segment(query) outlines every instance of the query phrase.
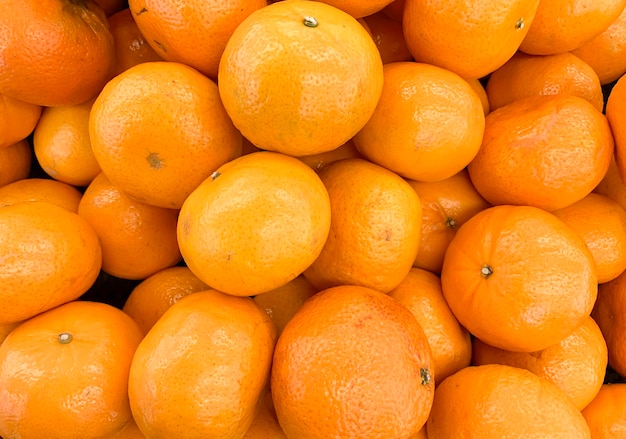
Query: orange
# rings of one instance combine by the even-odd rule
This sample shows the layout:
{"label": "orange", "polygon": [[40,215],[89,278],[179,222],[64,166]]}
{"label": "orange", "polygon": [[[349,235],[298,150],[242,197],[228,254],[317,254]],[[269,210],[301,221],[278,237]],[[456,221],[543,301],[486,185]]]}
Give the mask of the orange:
{"label": "orange", "polygon": [[226,437],[241,438],[251,425],[260,405],[269,381],[271,360],[276,337],[275,329],[269,318],[250,298],[227,295],[214,290],[187,295],[170,307],[139,344],[130,368],[129,393],[131,408],[138,427],[147,438],[155,439],[184,437],[189,439]]}
{"label": "orange", "polygon": [[624,8],[616,20],[607,28],[602,33],[571,51],[575,55],[584,61],[593,68],[599,78],[602,85],[609,84],[616,80],[626,72],[626,8]]}
{"label": "orange", "polygon": [[448,69],[466,78],[481,78],[494,71],[506,62],[517,50],[529,31],[539,4],[539,0],[484,0],[469,2],[454,0],[435,1],[431,0],[406,0],[402,20],[406,44],[416,61],[432,64]]}
{"label": "orange", "polygon": [[419,182],[412,180],[407,180],[418,195],[422,206],[422,228],[419,248],[413,265],[440,274],[446,249],[459,227],[477,213],[490,206],[478,193],[473,186],[466,169],[464,169],[458,173],[444,180],[433,182]]}
{"label": "orange", "polygon": [[92,151],[89,135],[89,117],[94,100],[90,100],[84,103],[72,106],[54,107],[48,107],[43,110],[41,117],[34,131],[33,142],[34,152],[38,163],[45,173],[57,180],[76,186],[86,186],[102,171]]}
{"label": "orange", "polygon": [[582,414],[586,420],[591,432],[591,439],[618,439],[622,437],[626,431],[626,383],[604,384],[594,399],[587,407],[582,410]]}
{"label": "orange", "polygon": [[622,76],[612,87],[608,96],[605,110],[607,118],[611,128],[615,143],[615,159],[619,173],[623,181],[626,181],[626,111],[624,103],[626,99],[626,76]]}
{"label": "orange", "polygon": [[323,167],[338,160],[346,158],[363,158],[351,139],[337,148],[326,152],[298,157],[298,158],[317,172]]}
{"label": "orange", "polygon": [[591,193],[584,198],[566,207],[553,211],[553,214],[563,221],[581,236],[590,250],[594,260],[597,275],[598,283],[603,283],[614,279],[626,269],[626,210],[616,202],[605,196],[597,193]]}
{"label": "orange", "polygon": [[271,375],[272,397],[279,422],[288,438],[308,439],[345,438],[408,438],[418,433],[425,423],[429,413],[434,392],[434,374],[431,350],[424,332],[409,310],[385,294],[362,286],[343,285],[321,291],[305,302],[286,326],[276,344]]}
{"label": "orange", "polygon": [[590,403],[597,394],[601,387],[605,376],[607,364],[607,347],[600,329],[591,317],[587,317],[579,327],[559,342],[542,350],[528,353],[506,351],[491,346],[478,339],[473,340],[472,364],[476,365],[491,364],[502,364],[526,369],[545,379],[554,383],[567,395],[578,409],[582,409]]}
{"label": "orange", "polygon": [[287,323],[293,316],[304,302],[318,291],[303,275],[299,275],[288,283],[271,291],[260,294],[254,297],[256,303],[265,310],[275,325],[279,336]]}
{"label": "orange", "polygon": [[436,375],[436,385],[452,374],[465,367],[470,365],[472,346],[469,332],[461,326],[447,304],[442,291],[440,278],[435,274],[419,268],[413,268],[401,283],[388,294],[411,311],[424,331],[432,351],[433,365]]}
{"label": "orange", "polygon": [[142,335],[132,319],[113,306],[98,302],[72,301],[27,320],[14,329],[0,346],[0,392],[3,396],[0,402],[0,436],[7,438],[52,438],[83,439],[107,437],[120,430],[132,419],[127,392],[130,364]]}
{"label": "orange", "polygon": [[619,204],[622,208],[626,209],[626,185],[622,179],[614,156],[610,164],[609,168],[601,182],[596,187],[593,192],[606,196]]}
{"label": "orange", "polygon": [[0,149],[5,148],[18,142],[28,137],[33,131],[39,120],[42,110],[41,106],[25,102],[0,94]]}
{"label": "orange", "polygon": [[377,46],[380,53],[383,64],[393,62],[412,61],[412,56],[405,42],[404,35],[401,22],[394,20],[382,11],[364,17],[365,22],[369,28],[373,39]]}
{"label": "orange", "polygon": [[253,12],[234,31],[227,44],[220,62],[218,74],[219,91],[229,116],[243,135],[259,148],[297,156],[316,154],[337,148],[353,137],[371,116],[381,93],[383,82],[382,61],[376,45],[367,31],[355,18],[337,8],[318,1],[291,0],[277,2]]}
{"label": "orange", "polygon": [[240,23],[254,11],[267,5],[267,0],[186,0],[182,2],[169,0],[129,0],[129,5],[138,28],[158,55],[169,61],[179,62],[193,67],[211,78],[216,79],[220,59],[229,38]]}
{"label": "orange", "polygon": [[554,0],[540,2],[534,21],[520,46],[520,50],[529,54],[540,55],[556,54],[573,50],[602,33],[615,21],[626,5],[626,0]]}
{"label": "orange", "polygon": [[82,193],[77,189],[70,185],[56,180],[40,178],[27,178],[13,182],[0,188],[0,206],[6,206],[29,201],[45,201],[57,205],[75,213],[77,212],[79,203],[82,197]]}
{"label": "orange", "polygon": [[176,232],[178,211],[159,207],[135,201],[127,196],[101,173],[91,183],[85,190],[78,207],[78,214],[89,223],[98,235],[102,248],[102,271],[121,279],[143,279],[163,269],[176,265],[182,259],[178,246]]}
{"label": "orange", "polygon": [[482,341],[500,349],[523,352],[539,351],[557,343],[577,328],[590,313],[597,295],[597,279],[592,255],[581,237],[567,225],[550,213],[536,207],[503,205],[489,208],[481,211],[461,226],[450,243],[443,264],[441,275],[443,293],[451,309],[461,324]]}
{"label": "orange", "polygon": [[193,273],[208,285],[223,292],[240,296],[251,296],[278,288],[301,274],[319,255],[329,232],[331,217],[329,196],[323,183],[314,171],[296,158],[273,152],[262,151],[244,155],[220,167],[187,198],[180,212],[178,224],[178,241],[184,260]]}
{"label": "orange", "polygon": [[408,273],[416,256],[420,240],[422,210],[420,201],[416,193],[404,179],[387,169],[363,159],[356,158],[337,161],[321,169],[319,175],[327,190],[330,200],[330,233],[317,259],[304,272],[304,276],[319,290],[338,285],[360,285],[384,292],[388,292],[397,286]]}
{"label": "orange", "polygon": [[569,52],[543,56],[526,54],[522,52],[518,52],[501,67],[491,74],[486,85],[486,90],[491,109],[496,109],[523,97],[541,95],[566,94],[572,94],[586,99],[594,105],[599,111],[603,111],[604,103],[602,89],[598,76],[592,67],[582,60]]}
{"label": "orange", "polygon": [[142,331],[145,335],[161,316],[175,303],[188,294],[207,290],[208,286],[201,281],[190,271],[188,267],[176,266],[166,268],[147,277],[132,289],[122,309],[135,320]]}
{"label": "orange", "polygon": [[383,90],[374,114],[353,138],[358,151],[371,161],[387,168],[406,178],[421,181],[436,181],[450,177],[465,168],[477,153],[482,141],[485,124],[484,111],[479,97],[465,80],[451,71],[428,64],[411,62],[385,64]]}
{"label": "orange", "polygon": [[440,384],[435,392],[433,407],[427,425],[428,439],[461,438],[492,439],[538,437],[548,439],[591,439],[590,433],[586,423],[580,412],[561,390],[556,385],[524,369],[503,365],[470,366],[458,372]]}
{"label": "orange", "polygon": [[91,0],[30,0],[21,2],[19,12],[15,12],[15,4],[8,0],[2,0],[0,4],[0,39],[3,43],[0,47],[0,93],[25,102],[42,106],[76,105],[96,96],[111,76],[115,51],[113,38],[109,30],[106,16],[102,8]]}
{"label": "orange", "polygon": [[220,165],[241,154],[242,141],[240,133],[236,130],[225,111],[220,99],[217,84],[189,66],[172,62],[146,62],[127,69],[109,82],[93,104],[89,124],[90,139],[95,157],[105,175],[119,188],[137,201],[169,208],[180,208],[185,198]]}
{"label": "orange", "polygon": [[603,334],[607,344],[608,350],[608,363],[615,371],[623,377],[626,377],[626,345],[623,338],[626,337],[626,274],[624,273],[613,280],[599,286],[597,299],[591,315],[595,319]]}
{"label": "orange", "polygon": [[12,145],[0,149],[0,187],[4,186],[8,184],[28,177],[30,173],[31,169],[33,153],[27,138]]}
{"label": "orange", "polygon": [[394,0],[319,0],[324,3],[328,4],[344,11],[356,18],[368,17],[383,9],[390,4]]}
{"label": "orange", "polygon": [[555,210],[571,204],[583,198],[591,192],[602,179],[607,171],[613,154],[614,144],[607,118],[587,100],[574,95],[549,95],[522,98],[491,112],[486,118],[485,134],[481,148],[468,167],[471,180],[478,192],[491,204],[506,204],[529,205],[548,210]]}
{"label": "orange", "polygon": [[110,31],[115,41],[115,61],[114,76],[139,63],[155,61],[161,61],[162,59],[149,44],[144,36],[139,29],[134,19],[130,9],[127,7],[109,16],[108,21],[110,27]]}
{"label": "orange", "polygon": [[280,426],[278,422],[271,395],[271,392],[268,392],[263,400],[262,404],[257,413],[250,427],[245,434],[242,439],[287,439],[287,437]]}
{"label": "orange", "polygon": [[101,249],[97,234],[87,222],[75,213],[61,207],[42,201],[33,201],[0,208],[0,246],[3,250],[3,261],[0,266],[1,302],[11,305],[0,308],[0,325],[25,320],[37,314],[75,299],[79,297],[93,285],[100,271],[101,265]]}

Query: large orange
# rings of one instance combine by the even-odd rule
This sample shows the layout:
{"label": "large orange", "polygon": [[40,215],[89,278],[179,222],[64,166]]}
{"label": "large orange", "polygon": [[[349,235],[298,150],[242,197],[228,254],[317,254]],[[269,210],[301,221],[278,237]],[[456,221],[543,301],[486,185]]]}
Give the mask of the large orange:
{"label": "large orange", "polygon": [[77,298],[87,291],[94,283],[100,271],[102,258],[100,243],[94,229],[82,218],[75,213],[64,208],[44,201],[31,201],[0,208],[0,246],[3,250],[0,268],[0,299],[6,306],[0,307],[0,324],[22,321],[42,312]]}
{"label": "large orange", "polygon": [[626,345],[623,338],[626,337],[626,273],[623,273],[613,280],[600,285],[598,289],[598,296],[593,310],[591,314],[598,324],[603,334],[607,344],[608,350],[608,363],[617,373],[626,378]]}
{"label": "large orange", "polygon": [[619,173],[623,181],[626,181],[626,89],[626,76],[622,76],[614,85],[611,89],[606,104],[606,118],[608,119],[615,142],[615,159]]}
{"label": "large orange", "polygon": [[135,322],[120,310],[108,304],[84,301],[72,301],[27,320],[14,329],[0,346],[0,435],[7,439],[13,438],[32,439],[41,438],[96,439],[108,437],[119,431],[132,419],[128,395],[128,378],[131,361],[142,336]]}
{"label": "large orange", "polygon": [[448,247],[441,274],[443,293],[451,309],[462,325],[478,338],[491,345],[506,350],[525,352],[537,351],[559,342],[577,328],[590,313],[597,295],[597,279],[592,255],[579,235],[554,215],[536,207],[503,205],[485,209],[474,216],[459,229]]}
{"label": "large orange", "polygon": [[0,149],[0,187],[5,185],[28,177],[30,173],[33,159],[33,153],[29,141],[25,139]]}
{"label": "large orange", "polygon": [[180,212],[178,224],[178,241],[184,260],[193,273],[211,287],[230,294],[248,296],[266,292],[281,286],[295,278],[311,265],[321,252],[329,232],[331,217],[329,196],[321,180],[313,170],[296,158],[273,152],[263,151],[244,155],[220,167],[186,199]]}
{"label": "large orange", "polygon": [[91,0],[30,0],[20,2],[19,11],[15,10],[15,3],[10,0],[2,0],[0,4],[0,61],[0,93],[30,103],[43,106],[76,105],[96,96],[111,76],[114,62],[114,42],[108,26],[106,15],[100,6]]}
{"label": "large orange", "polygon": [[145,62],[129,68],[110,81],[99,95],[92,107],[89,124],[90,136],[93,152],[103,172],[113,183],[130,196],[141,202],[169,208],[180,208],[185,198],[220,165],[241,154],[242,139],[225,112],[216,83],[189,66],[173,62]]}
{"label": "large orange", "polygon": [[581,411],[590,428],[592,439],[621,439],[626,431],[626,383],[604,384],[592,402]]}
{"label": "large orange", "polygon": [[129,385],[130,403],[136,424],[148,439],[186,438],[191,439],[222,438],[241,438],[252,423],[269,382],[270,368],[276,335],[276,331],[268,316],[250,298],[227,295],[213,290],[186,295],[169,308],[139,344],[130,368]]}
{"label": "large orange", "polygon": [[485,124],[484,111],[479,97],[465,80],[451,71],[428,64],[411,62],[399,62],[385,64],[383,90],[373,115],[353,139],[357,148],[366,158],[407,178],[420,181],[437,181],[450,177],[464,169],[477,153],[482,141]]}
{"label": "large orange", "polygon": [[362,127],[372,114],[381,93],[383,82],[382,61],[376,45],[367,31],[354,17],[332,6],[317,1],[291,0],[274,3],[251,14],[238,26],[226,45],[219,67],[218,80],[219,90],[226,110],[241,133],[259,148],[297,156],[314,154],[334,149],[345,143]]}
{"label": "large orange", "polygon": [[530,28],[539,4],[539,0],[482,0],[470,2],[455,0],[406,0],[402,20],[406,43],[415,60],[444,67],[466,78],[481,78],[503,65],[517,50]]}
{"label": "large orange", "polygon": [[38,122],[42,111],[42,107],[38,105],[25,102],[0,94],[0,149],[14,144],[26,138],[31,134]]}
{"label": "large orange", "polygon": [[286,326],[278,340],[275,350],[271,378],[272,395],[279,422],[288,438],[309,439],[348,438],[409,438],[418,433],[426,421],[432,404],[435,372],[433,368],[431,350],[424,332],[415,318],[405,307],[385,294],[364,287],[344,285],[321,291],[305,302]]}
{"label": "large orange", "polygon": [[586,99],[571,95],[549,95],[522,98],[491,112],[486,118],[485,134],[480,150],[468,167],[469,174],[476,189],[490,204],[510,204],[535,206],[548,210],[554,210],[568,205],[583,198],[590,193],[603,178],[610,164],[614,148],[613,136],[606,117]]}

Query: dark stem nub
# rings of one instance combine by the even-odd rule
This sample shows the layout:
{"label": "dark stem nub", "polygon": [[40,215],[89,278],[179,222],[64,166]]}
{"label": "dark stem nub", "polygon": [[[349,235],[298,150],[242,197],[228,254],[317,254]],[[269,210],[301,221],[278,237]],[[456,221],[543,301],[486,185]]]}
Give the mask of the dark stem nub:
{"label": "dark stem nub", "polygon": [[212,181],[218,178],[221,174],[220,172],[216,171],[214,171],[210,176]]}
{"label": "dark stem nub", "polygon": [[318,22],[316,18],[315,17],[307,16],[303,18],[303,24],[308,27],[316,27],[318,26]]}
{"label": "dark stem nub", "polygon": [[457,223],[455,219],[450,217],[448,217],[446,221],[446,227],[450,229],[455,229],[457,225]]}
{"label": "dark stem nub", "polygon": [[58,342],[61,344],[68,344],[72,341],[73,337],[71,333],[67,332],[64,332],[58,335]]}
{"label": "dark stem nub", "polygon": [[486,279],[490,277],[493,273],[493,270],[491,266],[486,264],[482,266],[480,271],[482,276]]}
{"label": "dark stem nub", "polygon": [[420,372],[421,382],[422,385],[426,385],[430,384],[431,380],[431,375],[429,369],[425,368],[420,368]]}
{"label": "dark stem nub", "polygon": [[516,21],[515,25],[515,29],[517,30],[521,30],[524,28],[525,24],[523,17],[521,17]]}

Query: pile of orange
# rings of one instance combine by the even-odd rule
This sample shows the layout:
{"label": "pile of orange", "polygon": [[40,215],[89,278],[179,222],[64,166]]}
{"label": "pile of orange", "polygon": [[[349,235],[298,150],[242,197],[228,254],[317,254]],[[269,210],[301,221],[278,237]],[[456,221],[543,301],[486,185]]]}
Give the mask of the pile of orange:
{"label": "pile of orange", "polygon": [[0,439],[255,439],[625,438],[626,432],[626,0],[277,0],[25,0],[0,0]]}

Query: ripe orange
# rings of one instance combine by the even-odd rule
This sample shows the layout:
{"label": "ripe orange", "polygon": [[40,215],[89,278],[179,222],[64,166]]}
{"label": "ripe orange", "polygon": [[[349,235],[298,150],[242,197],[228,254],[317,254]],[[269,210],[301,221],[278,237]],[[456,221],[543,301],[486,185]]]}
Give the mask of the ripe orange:
{"label": "ripe orange", "polygon": [[96,96],[111,76],[114,62],[114,41],[109,29],[106,16],[101,7],[91,0],[30,0],[21,2],[19,11],[15,11],[15,3],[9,0],[2,0],[0,4],[0,39],[3,43],[0,47],[0,93],[29,103],[44,106],[75,105],[86,101]]}
{"label": "ripe orange", "polygon": [[42,201],[33,201],[0,208],[0,246],[3,250],[3,262],[0,266],[0,301],[11,306],[0,307],[0,325],[25,320],[37,314],[77,298],[87,291],[94,283],[100,271],[101,265],[101,249],[97,234],[87,222],[75,213],[61,207]]}
{"label": "ripe orange", "polygon": [[592,255],[579,235],[552,214],[536,207],[503,205],[489,208],[481,211],[461,226],[450,243],[443,263],[441,278],[444,295],[451,309],[461,324],[482,341],[500,349],[523,352],[537,351],[557,343],[576,329],[591,312],[597,293],[597,279]]}
{"label": "ripe orange", "polygon": [[272,395],[278,419],[287,437],[300,439],[353,438],[409,438],[417,433],[425,423],[431,407],[434,390],[434,375],[431,350],[424,332],[415,318],[405,307],[385,294],[365,287],[345,285],[321,291],[305,302],[286,326],[276,344],[271,375]]}
{"label": "ripe orange", "polygon": [[615,143],[615,159],[619,173],[623,181],[626,181],[626,108],[624,102],[626,102],[626,76],[622,76],[614,85],[611,89],[607,101],[605,110],[607,119],[611,128]]}
{"label": "ripe orange", "polygon": [[169,61],[184,63],[215,79],[217,75],[220,59],[229,38],[240,23],[254,11],[267,5],[267,0],[185,0],[184,2],[167,0],[130,0],[129,5],[138,28],[158,55]]}
{"label": "ripe orange", "polygon": [[242,439],[287,439],[287,437],[280,426],[278,422],[271,395],[268,391],[250,427],[245,434]]}
{"label": "ripe orange", "polygon": [[568,52],[564,52],[552,55],[541,56],[529,55],[519,51],[501,67],[490,75],[486,86],[486,90],[491,109],[496,109],[523,97],[541,95],[564,94],[572,94],[586,99],[594,105],[599,111],[603,111],[604,103],[602,89],[598,76],[592,67],[581,59]]}
{"label": "ripe orange", "polygon": [[433,365],[436,375],[435,385],[437,385],[446,378],[461,369],[470,365],[472,346],[469,332],[461,326],[447,304],[442,291],[440,278],[435,274],[419,268],[413,268],[401,283],[387,294],[409,309],[420,324],[425,333],[432,351]]}
{"label": "ripe orange", "polygon": [[6,185],[0,188],[0,206],[6,206],[29,201],[44,201],[57,205],[75,213],[77,212],[79,203],[82,197],[82,193],[75,187],[65,183],[56,180],[40,178],[26,178]]}
{"label": "ripe orange", "polygon": [[577,96],[567,95],[550,95],[522,98],[491,112],[486,118],[485,134],[480,150],[468,167],[469,174],[476,189],[491,204],[510,204],[535,206],[548,210],[555,210],[573,203],[587,196],[602,179],[607,171],[613,154],[613,137],[606,117],[587,100]]}
{"label": "ripe orange", "polygon": [[404,35],[401,22],[392,19],[382,11],[369,15],[363,18],[369,29],[373,39],[380,53],[383,64],[394,62],[412,61],[412,56],[405,42]]}
{"label": "ripe orange", "polygon": [[582,414],[586,420],[590,428],[592,439],[620,439],[626,431],[626,383],[604,384],[594,399],[587,407],[582,410]]}
{"label": "ripe orange", "polygon": [[220,62],[218,77],[219,90],[227,112],[240,132],[259,148],[297,156],[315,154],[335,149],[353,137],[371,116],[381,93],[383,83],[382,60],[372,37],[356,19],[341,10],[318,1],[293,0],[277,2],[253,12],[234,31],[227,44]]}
{"label": "ripe orange", "polygon": [[269,383],[270,367],[276,336],[275,329],[268,316],[250,298],[227,295],[213,290],[186,295],[169,308],[139,344],[130,368],[129,394],[132,413],[139,428],[148,439],[242,437],[253,421]]}
{"label": "ripe orange", "polygon": [[623,273],[613,280],[600,285],[598,289],[598,296],[593,310],[591,315],[595,319],[603,334],[607,344],[608,350],[608,361],[610,366],[621,376],[626,377],[626,345],[623,338],[626,337],[626,273]]}
{"label": "ripe orange", "polygon": [[553,0],[540,2],[533,23],[530,27],[528,33],[519,47],[521,51],[536,55],[545,55],[565,52],[573,50],[600,34],[610,26],[617,18],[626,5],[626,0]]}
{"label": "ripe orange", "polygon": [[407,178],[420,181],[435,181],[447,178],[461,171],[473,159],[481,145],[485,124],[484,111],[480,100],[467,81],[451,71],[428,64],[411,62],[385,64],[383,90],[373,115],[353,139],[357,148],[366,158]]}
{"label": "ripe orange", "polygon": [[492,364],[480,366],[470,366],[456,373],[440,384],[435,392],[435,397],[430,417],[427,424],[428,439],[467,438],[495,439],[508,438],[527,438],[531,437],[544,438],[591,439],[589,429],[581,413],[560,389],[552,383],[524,369],[503,365]]}
{"label": "ripe orange", "polygon": [[118,75],[107,84],[94,103],[90,116],[89,129],[93,152],[103,172],[113,183],[130,196],[138,201],[166,208],[180,208],[185,198],[220,165],[241,154],[242,135],[234,128],[221,102],[216,84],[193,68],[175,62],[145,62],[132,67]]}
{"label": "ripe orange", "polygon": [[31,134],[38,122],[42,111],[42,107],[38,105],[28,103],[0,94],[0,149],[5,148],[18,142],[26,138]]}
{"label": "ripe orange", "polygon": [[0,436],[7,438],[51,438],[84,439],[109,437],[123,428],[132,419],[127,391],[130,364],[142,335],[132,319],[113,306],[101,303],[84,301],[72,301],[28,319],[13,330],[0,346],[0,395]]}
{"label": "ripe orange", "polygon": [[90,100],[84,103],[72,106],[54,107],[48,107],[43,110],[41,117],[34,131],[33,142],[34,152],[40,166],[49,176],[60,181],[77,186],[87,186],[101,170],[92,150],[89,135],[89,117],[94,100]]}
{"label": "ripe orange", "polygon": [[191,271],[208,285],[223,292],[240,296],[250,296],[266,292],[282,286],[302,273],[318,256],[326,240],[330,225],[330,204],[327,191],[317,174],[298,159],[277,153],[264,151],[244,155],[220,167],[187,198],[180,212],[178,223],[178,241],[184,260]]}
{"label": "ripe orange", "polygon": [[187,267],[176,266],[166,268],[147,277],[132,289],[122,309],[135,320],[143,334],[147,333],[161,316],[175,303],[188,294],[207,290],[209,287],[201,281]]}
{"label": "ripe orange", "polygon": [[338,285],[362,285],[385,293],[396,287],[408,273],[415,259],[420,241],[422,209],[417,194],[405,180],[387,169],[363,159],[355,158],[337,161],[321,169],[319,174],[330,198],[330,231],[321,253],[304,272],[304,276],[319,290]]}
{"label": "ripe orange", "polygon": [[503,65],[517,50],[531,27],[540,0],[484,0],[469,2],[454,0],[437,1],[429,0],[406,0],[402,20],[406,44],[416,61],[432,64],[448,69],[466,78],[481,78]]}
{"label": "ripe orange", "polygon": [[31,169],[33,152],[27,138],[14,144],[0,149],[0,187],[4,186],[8,184],[28,177],[30,173]]}
{"label": "ripe orange", "polygon": [[128,197],[117,187],[110,182],[104,174],[100,173],[85,190],[78,207],[78,214],[90,224],[97,234],[102,247],[102,271],[121,279],[143,279],[163,269],[176,265],[181,259],[176,233],[178,211],[138,202]]}
{"label": "ripe orange", "polygon": [[491,346],[478,339],[473,340],[472,364],[476,365],[491,364],[502,364],[526,369],[545,379],[554,383],[567,395],[578,409],[582,409],[590,403],[597,394],[601,387],[605,376],[608,358],[606,343],[599,327],[591,317],[587,317],[579,327],[559,342],[542,350],[528,353],[506,351]]}

